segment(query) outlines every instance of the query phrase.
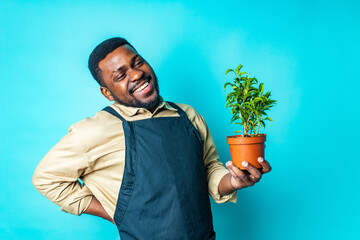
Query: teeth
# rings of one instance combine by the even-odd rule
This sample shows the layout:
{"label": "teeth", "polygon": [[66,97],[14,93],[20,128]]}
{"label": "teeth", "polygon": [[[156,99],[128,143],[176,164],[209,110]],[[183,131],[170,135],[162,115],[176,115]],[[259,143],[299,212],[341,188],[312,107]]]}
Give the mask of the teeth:
{"label": "teeth", "polygon": [[147,82],[144,84],[136,90],[133,92],[136,93],[141,91],[148,86],[149,82]]}

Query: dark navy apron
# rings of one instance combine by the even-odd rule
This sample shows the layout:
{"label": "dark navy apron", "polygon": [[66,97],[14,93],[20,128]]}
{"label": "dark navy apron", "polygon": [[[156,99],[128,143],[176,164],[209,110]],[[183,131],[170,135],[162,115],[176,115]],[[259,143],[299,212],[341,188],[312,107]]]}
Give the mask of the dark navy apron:
{"label": "dark navy apron", "polygon": [[125,168],[121,187],[118,198],[114,219],[117,226],[122,240],[134,239],[145,240],[155,239],[160,240],[204,240],[215,239],[206,177],[203,159],[203,144],[200,134],[190,121],[184,111],[173,103],[168,103],[179,112],[180,117],[160,117],[134,121],[127,121],[111,107],[106,107],[104,110],[121,119],[124,131],[126,149],[125,158]]}

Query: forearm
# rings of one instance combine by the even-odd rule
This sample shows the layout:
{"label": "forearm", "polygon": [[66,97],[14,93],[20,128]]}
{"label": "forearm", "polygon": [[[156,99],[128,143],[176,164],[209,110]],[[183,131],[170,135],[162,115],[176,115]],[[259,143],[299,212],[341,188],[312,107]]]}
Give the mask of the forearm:
{"label": "forearm", "polygon": [[38,191],[47,198],[54,203],[61,207],[61,210],[75,215],[80,215],[89,204],[91,200],[93,194],[86,186],[82,186],[78,181],[64,176],[61,177],[56,174],[49,173],[49,171],[42,169],[44,168],[38,167],[34,173],[33,178],[33,184]]}
{"label": "forearm", "polygon": [[100,217],[109,221],[115,224],[114,220],[109,215],[105,210],[99,201],[94,197],[93,197],[91,202],[89,206],[84,212],[86,214],[88,214]]}
{"label": "forearm", "polygon": [[221,197],[227,195],[228,195],[235,191],[235,189],[231,184],[231,174],[229,173],[225,175],[221,180],[218,187],[218,190],[221,196]]}
{"label": "forearm", "polygon": [[78,180],[81,175],[87,175],[89,168],[88,157],[85,149],[82,144],[80,139],[75,130],[71,128],[68,134],[61,139],[44,157],[37,166],[33,175],[33,184],[37,190],[51,201],[60,206],[62,211],[77,215],[81,215],[84,210],[89,206],[93,194],[90,189],[82,185]]}

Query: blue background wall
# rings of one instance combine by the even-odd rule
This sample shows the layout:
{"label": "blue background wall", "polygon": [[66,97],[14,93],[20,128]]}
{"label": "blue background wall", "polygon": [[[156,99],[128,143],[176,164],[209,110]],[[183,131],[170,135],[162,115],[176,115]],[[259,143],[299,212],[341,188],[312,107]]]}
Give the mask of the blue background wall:
{"label": "blue background wall", "polygon": [[215,228],[219,239],[360,239],[359,227],[360,199],[358,171],[360,167],[358,154],[359,114],[358,100],[359,80],[360,5],[358,1],[133,1],[19,1],[2,0],[0,4],[0,101],[1,150],[0,173],[0,239],[118,239],[117,231],[112,224],[88,215],[78,217],[64,213],[36,191],[31,182],[32,174],[37,164],[51,147],[64,135],[71,124],[93,114],[108,104],[87,69],[87,58],[92,49],[104,39],[119,35],[127,38],[152,65],[159,78],[162,97],[166,99],[193,105],[206,119],[224,163],[230,159],[226,136],[232,134],[236,127],[229,125],[231,115],[229,109],[224,109],[226,94],[223,89],[225,70],[243,63],[244,69],[265,83],[265,88],[271,91],[278,104],[269,115],[276,121],[268,124],[265,132],[268,136],[266,157],[274,169],[253,187],[238,191],[238,204],[212,204]]}

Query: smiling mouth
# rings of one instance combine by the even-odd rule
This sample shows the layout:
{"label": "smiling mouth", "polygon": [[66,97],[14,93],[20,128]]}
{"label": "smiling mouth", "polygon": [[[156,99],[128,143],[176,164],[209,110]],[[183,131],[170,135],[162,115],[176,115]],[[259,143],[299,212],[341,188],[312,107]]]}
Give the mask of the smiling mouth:
{"label": "smiling mouth", "polygon": [[143,84],[134,91],[132,92],[136,93],[141,91],[146,88],[149,84],[149,82],[146,82]]}
{"label": "smiling mouth", "polygon": [[145,80],[143,83],[138,84],[132,91],[132,93],[136,93],[141,91],[147,87],[149,85],[150,79]]}

